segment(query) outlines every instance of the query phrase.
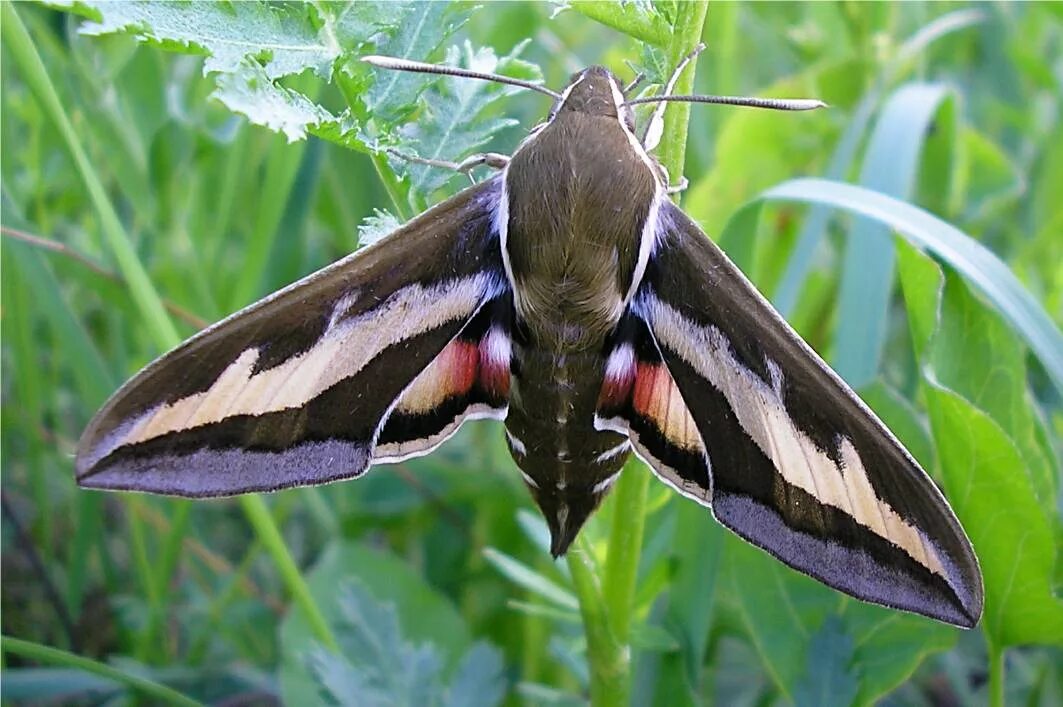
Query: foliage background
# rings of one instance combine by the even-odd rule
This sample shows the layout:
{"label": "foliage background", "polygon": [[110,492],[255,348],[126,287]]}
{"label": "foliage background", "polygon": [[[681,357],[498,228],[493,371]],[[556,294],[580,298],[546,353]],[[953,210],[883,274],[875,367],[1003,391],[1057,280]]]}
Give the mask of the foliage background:
{"label": "foliage background", "polygon": [[[634,704],[1000,703],[1057,704],[1063,699],[1059,465],[1062,398],[1052,379],[1063,355],[1014,327],[1019,310],[947,255],[932,261],[865,216],[871,200],[862,196],[839,218],[821,205],[842,198],[835,188],[790,182],[768,202],[750,200],[786,179],[811,175],[852,182],[924,207],[997,253],[1048,314],[1039,331],[1053,343],[1063,318],[1063,57],[1063,15],[1058,4],[718,3],[709,8],[695,88],[701,92],[817,96],[833,107],[807,116],[697,106],[685,145],[686,207],[875,408],[945,488],[978,550],[987,579],[987,610],[981,628],[967,633],[850,600],[800,576],[723,532],[703,510],[654,482],[641,505],[646,533],[617,544],[626,517],[611,499],[587,527],[573,563],[550,561],[544,531],[493,423],[472,424],[431,457],[373,471],[361,481],[249,499],[198,503],[78,491],[72,481],[72,449],[84,424],[117,384],[182,336],[343,255],[462,186],[461,178],[388,159],[382,147],[451,160],[485,148],[508,152],[547,111],[543,97],[483,84],[372,72],[355,58],[373,52],[461,62],[562,86],[569,73],[594,62],[629,76],[628,60],[658,79],[690,18],[688,5],[637,3],[544,4],[154,5],[3,6],[2,102],[3,340],[3,700],[13,703],[125,701],[135,688],[161,700],[249,703],[272,699],[360,704],[580,704],[591,694],[602,704],[605,658],[622,660],[617,694]],[[626,561],[634,581],[632,602],[617,601],[607,582]],[[673,132],[666,159],[682,159],[681,119]],[[598,650],[594,630],[604,626],[618,650]],[[631,490],[646,471],[634,464],[623,480]],[[945,228],[935,221],[920,233],[933,241]]]}

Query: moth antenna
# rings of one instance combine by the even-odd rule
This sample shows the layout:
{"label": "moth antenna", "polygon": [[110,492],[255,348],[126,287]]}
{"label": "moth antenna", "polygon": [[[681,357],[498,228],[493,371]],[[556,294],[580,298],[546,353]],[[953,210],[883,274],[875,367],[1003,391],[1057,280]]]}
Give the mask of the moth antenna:
{"label": "moth antenna", "polygon": [[479,79],[530,89],[550,96],[556,100],[560,98],[560,94],[536,83],[502,75],[476,71],[443,65],[432,64],[383,56],[371,55],[360,57],[362,61],[377,67],[386,69],[404,71]]}
{"label": "moth antenna", "polygon": [[633,105],[667,101],[718,104],[750,107],[789,111],[802,111],[828,107],[826,103],[817,99],[786,99],[751,97],[704,95],[660,95],[627,100],[626,105]]}

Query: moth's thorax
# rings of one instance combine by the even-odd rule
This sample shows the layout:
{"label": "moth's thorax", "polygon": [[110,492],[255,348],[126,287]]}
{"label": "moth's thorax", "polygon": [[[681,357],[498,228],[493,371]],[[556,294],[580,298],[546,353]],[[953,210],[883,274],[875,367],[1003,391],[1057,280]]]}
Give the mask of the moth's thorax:
{"label": "moth's thorax", "polygon": [[556,105],[552,115],[565,112],[579,113],[590,116],[606,117],[622,121],[630,130],[634,131],[634,116],[630,107],[625,105],[622,90],[616,77],[604,67],[593,66],[583,71],[575,74]]}
{"label": "moth's thorax", "polygon": [[[576,83],[549,124],[523,145],[509,164],[505,176],[508,217],[505,244],[510,273],[514,281],[518,314],[533,340],[558,350],[574,351],[598,346],[619,319],[639,261],[640,245],[646,221],[659,191],[659,179],[651,161],[636,144],[617,116],[619,99],[603,93],[612,77],[594,77],[599,87],[592,91],[581,90],[591,77]],[[601,102],[608,99],[611,109]]]}

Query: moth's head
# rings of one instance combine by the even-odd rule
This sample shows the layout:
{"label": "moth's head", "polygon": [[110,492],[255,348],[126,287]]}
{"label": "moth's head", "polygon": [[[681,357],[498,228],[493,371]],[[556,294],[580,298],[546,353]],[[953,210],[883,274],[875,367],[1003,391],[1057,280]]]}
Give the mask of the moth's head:
{"label": "moth's head", "polygon": [[622,86],[616,76],[602,66],[593,66],[573,75],[569,84],[562,93],[555,106],[554,115],[565,112],[570,112],[621,119],[632,129],[634,125],[634,115],[631,108],[626,105]]}
{"label": "moth's head", "polygon": [[551,553],[555,558],[565,554],[589,516],[597,507],[608,491],[608,484],[592,486],[572,484],[559,488],[548,483],[543,483],[538,486],[529,485],[530,491],[546,520],[551,534]]}

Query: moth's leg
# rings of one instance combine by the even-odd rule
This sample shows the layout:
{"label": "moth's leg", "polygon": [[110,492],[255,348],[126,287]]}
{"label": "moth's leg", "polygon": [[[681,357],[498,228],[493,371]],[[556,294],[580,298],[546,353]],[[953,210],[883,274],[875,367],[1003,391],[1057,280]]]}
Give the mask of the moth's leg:
{"label": "moth's leg", "polygon": [[[658,145],[663,134],[664,115],[667,103],[662,101],[657,104],[647,124],[642,137],[643,148],[648,152],[653,150]],[[679,77],[688,64],[706,47],[703,43],[699,43],[690,53],[679,62],[665,86],[661,95],[673,95]]]}
{"label": "moth's leg", "polygon": [[684,191],[690,185],[688,180],[684,175],[676,184],[672,184],[669,172],[662,164],[656,164],[657,168],[659,172],[661,183],[665,185],[665,192],[669,195],[678,193]]}
{"label": "moth's leg", "polygon": [[689,185],[689,181],[685,176],[680,179],[679,183],[672,185],[667,186],[666,193],[670,195],[678,193],[684,191]]}
{"label": "moth's leg", "polygon": [[462,161],[457,167],[458,171],[467,173],[476,167],[481,165],[489,167],[493,169],[504,169],[508,164],[510,159],[509,156],[498,153],[480,153],[471,156]]}
{"label": "moth's leg", "polygon": [[470,180],[474,181],[471,173],[473,169],[479,166],[485,166],[495,169],[502,169],[509,163],[509,157],[498,153],[481,153],[473,155],[460,162],[430,159],[412,155],[407,155],[393,149],[388,149],[388,153],[404,161],[457,171],[469,176]]}
{"label": "moth's leg", "polygon": [[623,87],[622,93],[626,96],[633,91],[636,87],[640,85],[645,78],[645,74],[641,71],[636,73],[636,74],[630,83]]}

